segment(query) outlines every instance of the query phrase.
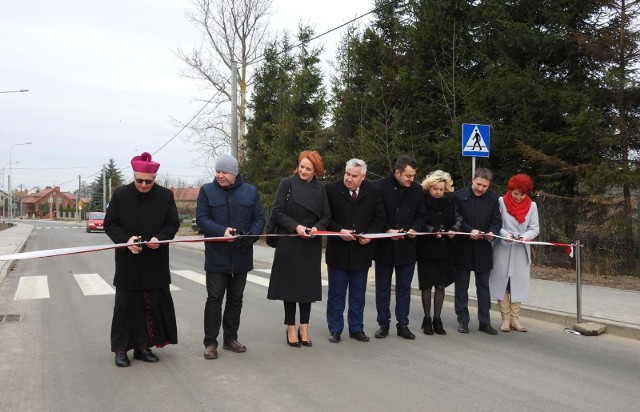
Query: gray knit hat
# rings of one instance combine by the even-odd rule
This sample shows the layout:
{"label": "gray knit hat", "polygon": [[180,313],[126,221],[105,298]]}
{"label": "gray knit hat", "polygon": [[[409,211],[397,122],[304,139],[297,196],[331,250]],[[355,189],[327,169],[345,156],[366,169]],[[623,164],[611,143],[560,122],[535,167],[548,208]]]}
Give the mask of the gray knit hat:
{"label": "gray knit hat", "polygon": [[218,158],[215,165],[216,172],[226,172],[231,174],[236,177],[239,173],[238,162],[233,156],[225,154]]}

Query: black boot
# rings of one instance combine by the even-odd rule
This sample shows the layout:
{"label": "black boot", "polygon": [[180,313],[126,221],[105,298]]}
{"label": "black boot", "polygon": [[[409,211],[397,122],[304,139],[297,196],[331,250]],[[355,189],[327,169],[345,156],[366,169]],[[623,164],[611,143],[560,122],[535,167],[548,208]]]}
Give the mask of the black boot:
{"label": "black boot", "polygon": [[443,324],[440,318],[434,318],[433,321],[433,330],[436,334],[441,335],[446,335],[446,332],[443,327]]}
{"label": "black boot", "polygon": [[421,328],[422,329],[424,334],[429,335],[433,335],[434,331],[432,327],[432,322],[430,317],[424,317],[423,322]]}

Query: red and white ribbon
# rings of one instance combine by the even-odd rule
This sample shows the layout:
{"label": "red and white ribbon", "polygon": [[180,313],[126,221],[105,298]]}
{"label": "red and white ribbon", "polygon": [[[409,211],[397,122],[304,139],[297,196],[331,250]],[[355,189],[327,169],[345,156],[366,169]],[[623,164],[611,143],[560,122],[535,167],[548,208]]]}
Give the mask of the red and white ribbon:
{"label": "red and white ribbon", "polygon": [[[85,246],[43,250],[17,253],[0,256],[0,261],[20,260],[60,256],[115,249],[127,247],[131,245],[127,243],[116,244]],[[369,233],[353,234],[353,236],[371,239],[396,238],[402,237],[407,235],[418,236],[444,236],[449,234],[469,236],[472,233],[464,232],[417,232],[413,233],[405,232],[399,232],[389,233],[385,232],[383,233]],[[236,236],[218,237],[187,237],[176,239],[153,242],[159,244],[184,243],[209,242],[231,242],[241,237],[254,237],[257,235],[234,235]],[[569,256],[573,257],[573,244],[558,243],[554,242],[526,241],[515,239],[510,239],[495,234],[494,237],[518,243],[548,246],[563,247]],[[343,236],[344,233],[329,231],[315,231],[313,236]],[[299,234],[262,234],[266,237],[272,236],[283,237],[297,237]],[[135,244],[143,245],[151,242],[140,242]],[[304,238],[309,238],[312,236],[300,236]]]}

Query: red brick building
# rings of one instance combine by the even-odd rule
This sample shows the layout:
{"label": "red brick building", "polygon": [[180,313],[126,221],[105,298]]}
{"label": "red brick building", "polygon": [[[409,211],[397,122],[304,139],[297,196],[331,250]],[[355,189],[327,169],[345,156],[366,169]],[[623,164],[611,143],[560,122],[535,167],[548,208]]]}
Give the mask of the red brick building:
{"label": "red brick building", "polygon": [[58,212],[75,211],[76,203],[75,205],[76,198],[72,193],[66,192],[61,192],[59,187],[47,187],[43,190],[39,192],[30,194],[26,196],[22,199],[22,214],[28,217],[45,218],[58,218]]}

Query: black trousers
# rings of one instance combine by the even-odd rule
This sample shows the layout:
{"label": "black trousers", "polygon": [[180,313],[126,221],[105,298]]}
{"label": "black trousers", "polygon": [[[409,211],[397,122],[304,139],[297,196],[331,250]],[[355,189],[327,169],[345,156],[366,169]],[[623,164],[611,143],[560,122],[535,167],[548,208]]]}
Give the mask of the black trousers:
{"label": "black trousers", "polygon": [[[205,347],[211,345],[218,346],[218,342],[217,338],[219,334],[221,325],[223,329],[223,338],[225,342],[236,340],[240,322],[240,318],[243,301],[243,293],[246,285],[247,273],[231,274],[208,272],[206,273],[207,299],[204,314],[204,338],[203,342]],[[223,315],[222,311],[222,302],[226,294],[226,301]]]}
{"label": "black trousers", "polygon": [[[454,306],[458,322],[468,324],[470,319],[468,307],[468,290],[470,283],[470,271],[456,270],[455,295],[455,302]],[[491,302],[489,286],[489,282],[490,270],[483,272],[474,272],[476,285],[478,318],[480,324],[490,324],[490,310]]]}
{"label": "black trousers", "polygon": [[[284,324],[289,325],[295,325],[296,309],[296,302],[292,302],[284,301],[284,305],[285,317]],[[308,324],[310,319],[311,304],[310,302],[304,303],[298,303],[300,310],[300,324]]]}

